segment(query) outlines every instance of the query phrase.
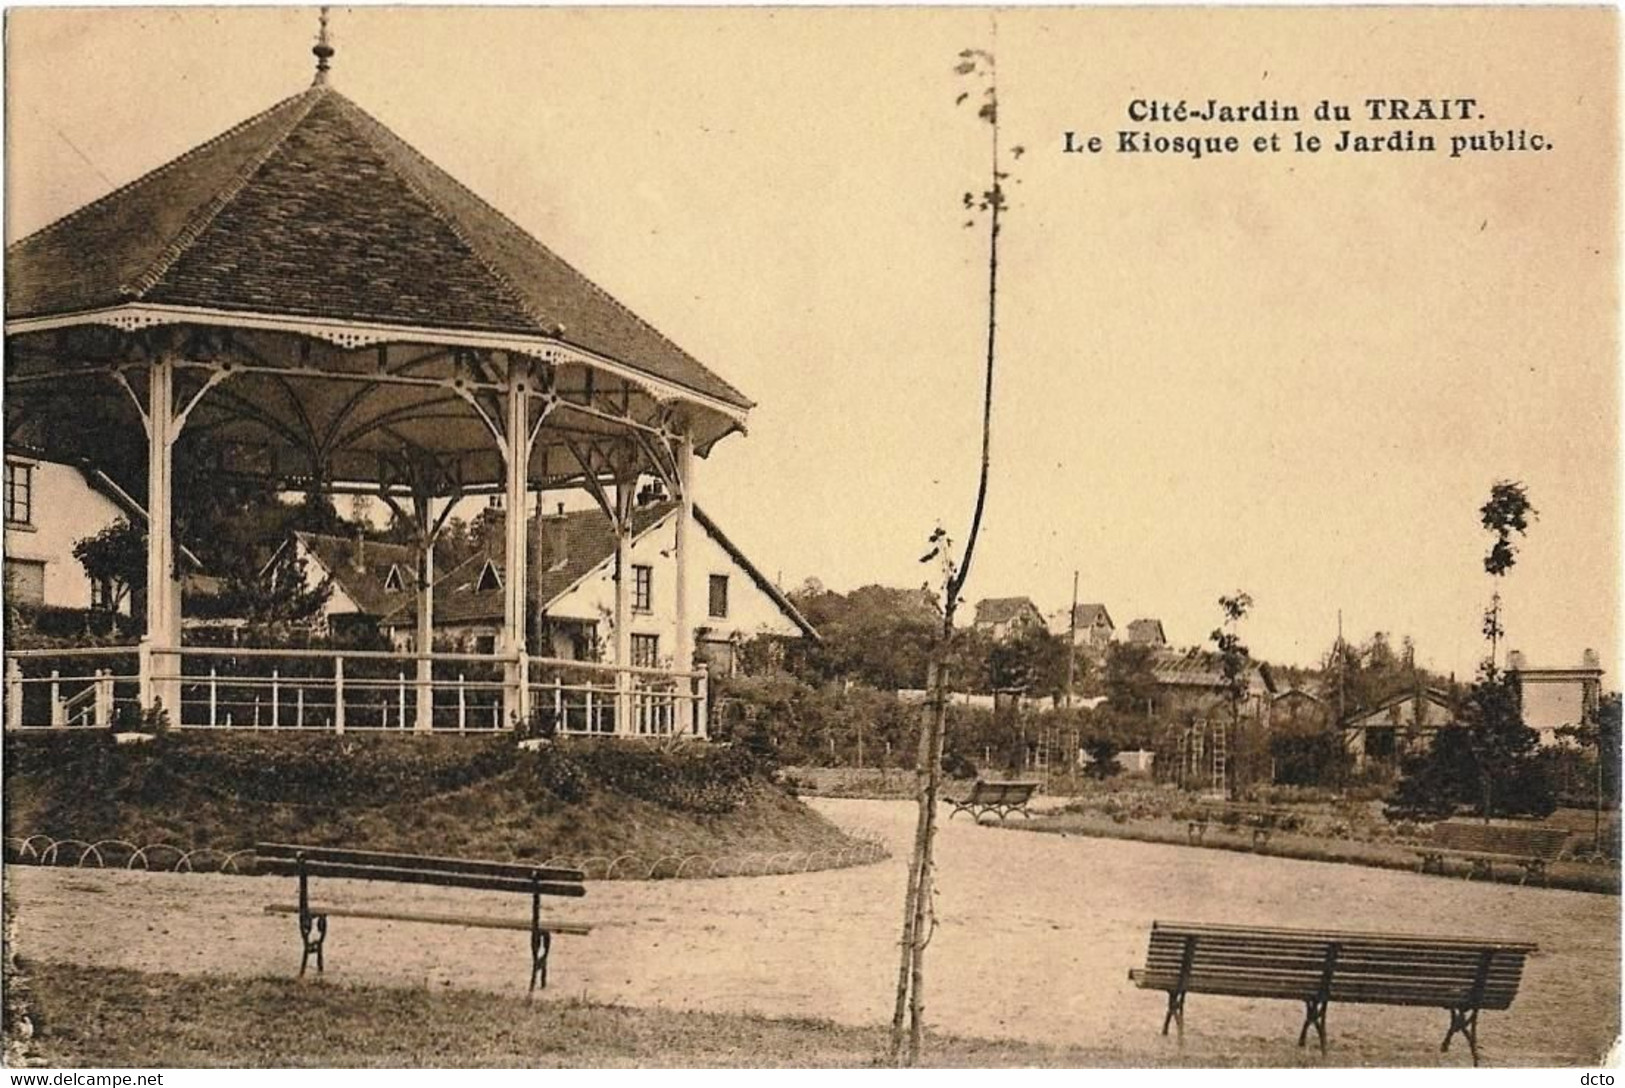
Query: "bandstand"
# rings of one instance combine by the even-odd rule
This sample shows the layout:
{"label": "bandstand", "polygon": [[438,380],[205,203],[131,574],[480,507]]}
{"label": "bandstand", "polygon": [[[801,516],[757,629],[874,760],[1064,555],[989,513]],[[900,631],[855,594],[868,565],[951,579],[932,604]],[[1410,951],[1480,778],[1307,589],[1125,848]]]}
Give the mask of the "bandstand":
{"label": "bandstand", "polygon": [[[687,568],[693,459],[743,427],[752,402],[330,86],[325,34],[312,86],[9,247],[6,254],[6,435],[72,454],[76,436],[107,427],[145,436],[149,524],[144,636],[138,648],[51,651],[56,676],[31,670],[29,653],[7,650],[7,726],[105,723],[118,700],[161,703],[177,727],[504,729],[531,720],[532,707],[552,707],[564,732],[705,735],[705,673],[694,665]],[[406,654],[183,646],[173,515],[175,464],[198,447],[211,451],[208,471],[269,479],[279,488],[379,497],[415,528],[420,557],[416,647]],[[653,475],[683,504],[675,539],[677,637],[670,669],[632,667],[628,578],[617,576],[611,661],[566,661],[530,655],[526,627],[527,500],[533,492],[581,487],[599,504],[617,532],[617,571],[627,570],[636,486]],[[501,495],[506,516],[503,634],[493,655],[432,653],[433,543],[456,499]]]}

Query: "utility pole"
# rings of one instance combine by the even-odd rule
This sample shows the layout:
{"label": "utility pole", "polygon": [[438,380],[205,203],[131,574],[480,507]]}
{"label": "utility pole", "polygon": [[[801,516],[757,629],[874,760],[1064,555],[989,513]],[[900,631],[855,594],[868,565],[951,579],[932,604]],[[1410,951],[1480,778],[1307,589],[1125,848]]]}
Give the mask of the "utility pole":
{"label": "utility pole", "polygon": [[1064,706],[1068,708],[1072,707],[1075,672],[1079,572],[1075,569],[1074,574],[1070,613],[1069,614],[1069,631],[1067,651],[1067,669]]}

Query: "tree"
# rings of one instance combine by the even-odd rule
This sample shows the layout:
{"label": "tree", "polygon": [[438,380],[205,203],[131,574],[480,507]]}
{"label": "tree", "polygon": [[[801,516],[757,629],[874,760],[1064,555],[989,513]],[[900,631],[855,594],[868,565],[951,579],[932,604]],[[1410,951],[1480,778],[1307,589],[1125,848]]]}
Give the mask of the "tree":
{"label": "tree", "polygon": [[1499,582],[1515,565],[1517,549],[1512,535],[1525,536],[1530,522],[1537,518],[1538,513],[1530,503],[1525,486],[1518,482],[1502,480],[1493,484],[1490,498],[1480,509],[1482,526],[1494,537],[1490,550],[1483,560],[1484,570],[1497,580],[1490,607],[1484,615],[1483,632],[1490,644],[1490,665],[1496,665],[1498,644],[1504,633],[1501,623],[1501,598]]}
{"label": "tree", "polygon": [[1042,627],[1033,626],[1022,629],[1014,638],[992,644],[987,651],[987,669],[991,686],[994,690],[1017,691],[1030,695],[1057,695],[1064,686],[1067,647],[1064,639],[1052,635]]}
{"label": "tree", "polygon": [[[1218,601],[1223,618],[1222,625],[1211,632],[1210,639],[1218,653],[1223,694],[1229,708],[1231,733],[1240,747],[1241,706],[1248,694],[1251,661],[1249,649],[1240,639],[1236,629],[1252,607],[1253,601],[1247,593],[1238,590],[1234,596],[1221,596]],[[1230,769],[1227,787],[1233,797],[1237,786],[1235,773]]]}
{"label": "tree", "polygon": [[[1458,708],[1459,728],[1439,731],[1431,750],[1404,762],[1393,810],[1447,814],[1459,805],[1473,805],[1486,822],[1496,815],[1547,815],[1555,808],[1555,790],[1546,760],[1540,758],[1538,734],[1523,723],[1519,677],[1499,670],[1496,649],[1505,632],[1501,623],[1501,597],[1498,582],[1481,628],[1490,650]],[[1493,534],[1492,546],[1482,562],[1486,572],[1499,581],[1515,566],[1517,549],[1512,536],[1523,536],[1536,515],[1523,484],[1504,480],[1493,485],[1489,501],[1480,508],[1482,525]]]}
{"label": "tree", "polygon": [[1139,643],[1113,642],[1106,652],[1104,686],[1109,705],[1119,714],[1149,717],[1156,693],[1157,681],[1151,666],[1156,652],[1151,646]]}
{"label": "tree", "polygon": [[[978,213],[986,217],[988,228],[988,273],[981,461],[973,511],[962,557],[956,560],[946,531],[939,525],[921,562],[938,561],[943,575],[943,625],[933,664],[931,706],[926,729],[922,730],[918,759],[919,809],[905,901],[901,959],[891,1035],[892,1060],[904,1059],[904,1018],[908,1019],[907,1065],[917,1065],[923,1040],[925,951],[930,939],[929,919],[932,896],[932,854],[946,717],[949,654],[954,638],[954,615],[968,579],[987,498],[991,459],[992,410],[997,342],[999,243],[1007,177],[1001,153],[995,57],[988,51],[969,47],[961,52],[954,73],[983,84],[974,100],[978,119],[988,125],[991,150],[988,187],[980,193],[965,192],[964,207],[970,214],[966,227],[975,227]],[[958,104],[973,100],[973,90],[960,94]],[[1012,147],[1009,154],[1019,159],[1022,147]]]}
{"label": "tree", "polygon": [[117,611],[133,591],[144,588],[147,575],[147,554],[146,531],[121,518],[96,534],[77,540],[72,551],[93,584],[99,587],[99,607],[109,611]]}

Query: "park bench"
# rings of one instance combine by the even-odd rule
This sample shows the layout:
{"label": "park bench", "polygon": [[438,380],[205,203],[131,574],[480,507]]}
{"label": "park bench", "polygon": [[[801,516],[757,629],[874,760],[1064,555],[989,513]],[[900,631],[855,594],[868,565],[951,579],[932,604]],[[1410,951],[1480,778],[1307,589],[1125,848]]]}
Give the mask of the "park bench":
{"label": "park bench", "polygon": [[1477,1024],[1480,1010],[1506,1010],[1517,992],[1526,957],[1537,949],[1535,944],[1453,937],[1383,934],[1153,921],[1146,966],[1128,973],[1139,988],[1166,991],[1168,998],[1163,1034],[1175,1023],[1182,1039],[1186,994],[1193,993],[1303,1001],[1306,1013],[1298,1042],[1302,1047],[1312,1026],[1325,1053],[1327,1007],[1332,1002],[1442,1008],[1450,1014],[1449,1027],[1440,1050],[1445,1052],[1458,1032],[1467,1040],[1475,1066],[1479,1059]]}
{"label": "park bench", "polygon": [[1028,781],[996,782],[976,780],[969,794],[962,799],[946,798],[954,806],[949,818],[963,811],[970,811],[977,822],[988,811],[997,814],[1002,822],[1011,812],[1020,812],[1025,818],[1031,816],[1025,808],[1040,783]]}
{"label": "park bench", "polygon": [[1432,844],[1415,849],[1419,859],[1418,872],[1444,873],[1444,862],[1448,856],[1468,862],[1467,879],[1477,876],[1493,879],[1494,864],[1498,862],[1516,864],[1524,870],[1519,883],[1524,884],[1533,876],[1538,876],[1544,885],[1547,881],[1547,863],[1561,857],[1569,834],[1563,828],[1495,825],[1467,822],[1446,821],[1435,825]]}
{"label": "park bench", "polygon": [[[542,896],[582,897],[585,893],[581,871],[498,862],[283,844],[260,843],[255,848],[257,872],[298,877],[298,903],[266,905],[266,914],[297,914],[303,949],[299,975],[303,976],[313,954],[318,972],[324,971],[323,950],[330,916],[495,929],[529,930],[530,936],[530,992],[547,984],[547,962],[553,934],[587,935],[590,925],[542,918]],[[347,907],[311,903],[309,889],[311,877],[325,877],[514,892],[532,896],[530,920]]]}
{"label": "park bench", "polygon": [[1194,845],[1203,844],[1209,826],[1214,823],[1227,824],[1226,813],[1235,815],[1238,831],[1243,824],[1251,832],[1254,849],[1266,845],[1283,817],[1291,815],[1290,811],[1262,805],[1236,803],[1201,807],[1188,821],[1188,841]]}

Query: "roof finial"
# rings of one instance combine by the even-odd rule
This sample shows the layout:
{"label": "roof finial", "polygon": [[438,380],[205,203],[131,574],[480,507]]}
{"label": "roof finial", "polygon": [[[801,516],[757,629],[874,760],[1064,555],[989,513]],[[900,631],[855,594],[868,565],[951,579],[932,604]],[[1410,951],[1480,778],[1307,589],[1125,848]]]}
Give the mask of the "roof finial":
{"label": "roof finial", "polygon": [[319,30],[317,43],[311,51],[317,59],[314,85],[324,85],[327,81],[327,75],[330,66],[329,61],[336,51],[329,43],[328,30],[329,8],[322,5],[319,16]]}

